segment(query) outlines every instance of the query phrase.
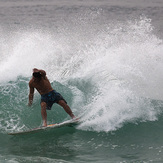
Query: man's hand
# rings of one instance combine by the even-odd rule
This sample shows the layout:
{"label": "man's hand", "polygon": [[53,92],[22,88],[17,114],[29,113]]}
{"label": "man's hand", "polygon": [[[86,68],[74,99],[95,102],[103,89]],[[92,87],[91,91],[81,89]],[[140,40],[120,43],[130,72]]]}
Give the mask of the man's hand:
{"label": "man's hand", "polygon": [[31,107],[33,105],[30,103],[28,103],[28,107]]}
{"label": "man's hand", "polygon": [[35,69],[34,67],[33,72],[38,72],[39,71],[36,67]]}

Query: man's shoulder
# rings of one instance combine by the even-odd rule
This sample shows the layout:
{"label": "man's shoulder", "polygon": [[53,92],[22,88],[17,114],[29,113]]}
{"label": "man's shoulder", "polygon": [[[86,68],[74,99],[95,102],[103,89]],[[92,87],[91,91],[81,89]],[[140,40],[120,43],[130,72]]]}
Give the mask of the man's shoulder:
{"label": "man's shoulder", "polygon": [[29,82],[29,86],[32,86],[33,82],[34,82],[33,77]]}

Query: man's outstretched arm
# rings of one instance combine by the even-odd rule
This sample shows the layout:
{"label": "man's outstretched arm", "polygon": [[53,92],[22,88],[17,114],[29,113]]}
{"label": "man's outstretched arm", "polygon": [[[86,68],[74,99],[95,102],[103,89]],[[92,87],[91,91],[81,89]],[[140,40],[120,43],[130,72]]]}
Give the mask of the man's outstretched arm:
{"label": "man's outstretched arm", "polygon": [[33,102],[34,92],[34,87],[31,87],[30,83],[29,85],[29,89],[30,88],[29,93],[29,97],[28,106],[31,106]]}

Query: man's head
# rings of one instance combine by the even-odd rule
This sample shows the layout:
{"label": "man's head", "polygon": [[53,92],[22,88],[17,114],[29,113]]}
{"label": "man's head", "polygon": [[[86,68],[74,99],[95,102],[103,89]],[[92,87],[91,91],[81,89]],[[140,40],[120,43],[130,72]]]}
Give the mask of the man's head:
{"label": "man's head", "polygon": [[33,72],[33,77],[40,79],[42,76],[40,72]]}

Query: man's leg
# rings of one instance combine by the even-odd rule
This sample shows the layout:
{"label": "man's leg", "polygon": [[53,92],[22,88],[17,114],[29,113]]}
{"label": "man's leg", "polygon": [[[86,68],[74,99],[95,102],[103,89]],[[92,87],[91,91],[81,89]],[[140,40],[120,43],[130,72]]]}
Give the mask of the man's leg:
{"label": "man's leg", "polygon": [[60,100],[58,103],[59,105],[63,107],[65,111],[69,114],[71,118],[75,118],[75,117],[69,106],[66,104],[64,100]]}
{"label": "man's leg", "polygon": [[47,118],[46,107],[46,103],[45,102],[41,102],[41,113],[43,121],[43,126],[47,126]]}

